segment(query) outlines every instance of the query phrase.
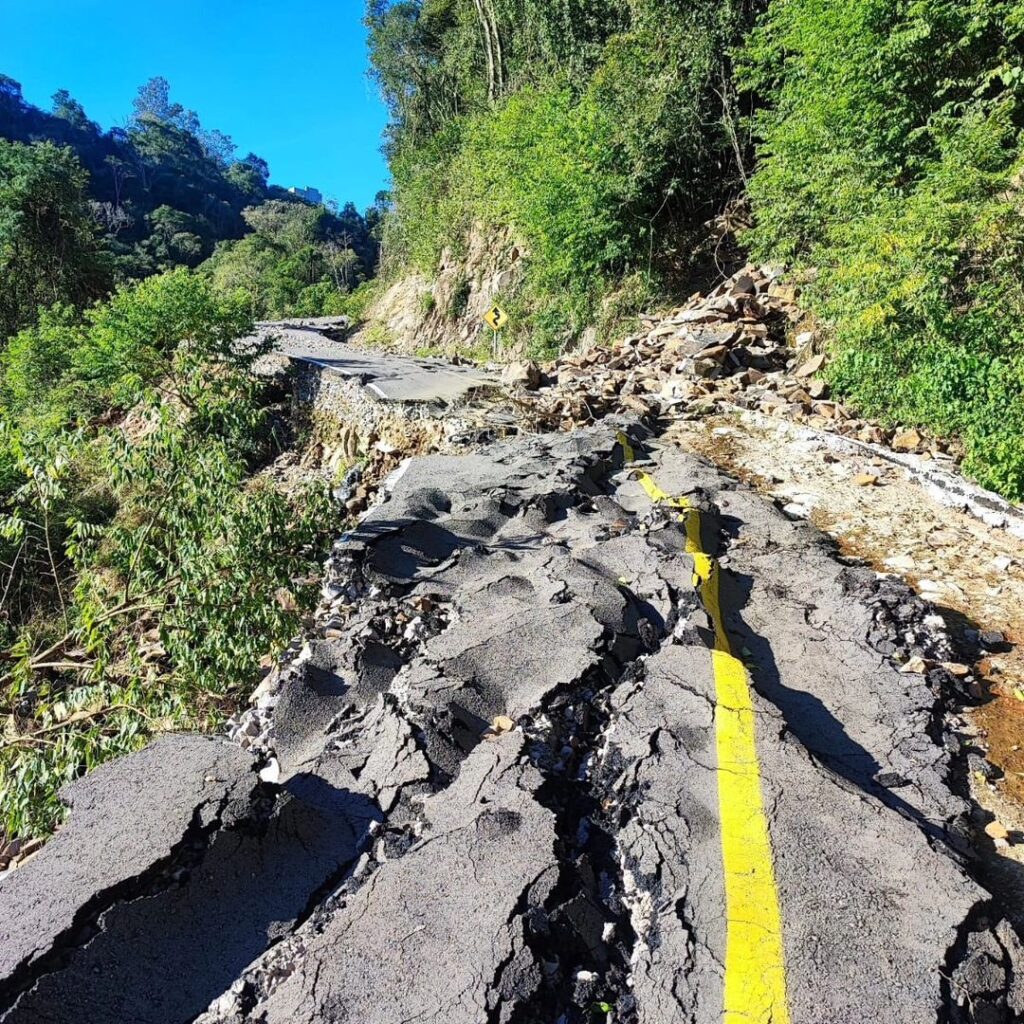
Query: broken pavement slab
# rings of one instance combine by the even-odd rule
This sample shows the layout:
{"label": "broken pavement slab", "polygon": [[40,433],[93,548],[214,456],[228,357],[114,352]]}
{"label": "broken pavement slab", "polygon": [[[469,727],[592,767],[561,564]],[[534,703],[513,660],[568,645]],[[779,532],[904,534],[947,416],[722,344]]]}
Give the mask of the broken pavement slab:
{"label": "broken pavement slab", "polygon": [[[327,571],[315,638],[275,674],[236,731],[261,760],[236,753],[244,798],[237,812],[212,822],[186,878],[167,881],[141,867],[145,891],[103,902],[91,932],[43,950],[4,1021],[69,1020],[63,1001],[81,993],[76,1020],[259,1022],[590,1021],[596,1005],[622,1022],[718,1021],[729,982],[729,915],[723,871],[713,624],[694,576],[701,552],[719,560],[721,612],[731,648],[749,669],[756,747],[782,932],[788,1019],[798,1024],[860,1020],[1011,1022],[1021,969],[1015,940],[967,869],[961,826],[968,804],[950,789],[951,754],[942,728],[950,696],[937,675],[899,672],[901,652],[940,664],[954,659],[925,623],[929,609],[899,583],[841,563],[825,539],[696,457],[655,447],[636,423],[618,422],[582,431],[499,442],[466,456],[435,455],[410,461],[387,484],[388,497],[337,543]],[[0,884],[0,896],[30,922],[36,906],[17,895],[88,846],[73,819],[59,840]],[[700,552],[674,506],[655,505],[614,434],[620,429],[649,456],[642,466],[663,489],[701,511]],[[160,767],[173,770],[173,745],[143,753],[146,782],[134,804],[141,829],[159,796]],[[259,784],[253,768],[273,757],[280,784]],[[118,797],[97,772],[97,807]],[[165,810],[191,819],[196,795],[187,798]]]}
{"label": "broken pavement slab", "polygon": [[0,989],[0,1021],[27,1022],[187,1021],[199,1014],[259,952],[288,931],[307,911],[310,898],[356,858],[377,813],[365,798],[340,792],[309,776],[280,789],[259,784],[250,757],[226,742],[194,736],[162,737],[141,753],[110,763],[69,788],[72,816],[56,838],[32,861],[0,883],[5,973]]}
{"label": "broken pavement slab", "polygon": [[[0,879],[0,992],[8,992],[30,976],[36,962],[81,926],[82,919],[94,917],[104,904],[159,865],[170,866],[191,832],[199,836],[224,814],[246,805],[256,781],[252,759],[235,747],[221,741],[193,736],[180,738],[160,737],[137,755],[108,763],[62,790],[61,799],[70,807],[70,819],[29,865]],[[141,807],[150,811],[144,822],[139,819]]]}
{"label": "broken pavement slab", "polygon": [[266,1024],[352,1019],[368,1024],[399,1024],[412,1018],[457,1024],[474,1024],[484,1017],[507,1022],[516,1003],[530,1000],[541,986],[545,966],[527,946],[523,920],[533,910],[540,912],[558,877],[554,817],[536,798],[543,777],[522,758],[523,735],[475,747],[455,782],[444,793],[425,802],[421,840],[400,859],[385,862],[346,907],[309,944],[303,964],[259,1009]]}
{"label": "broken pavement slab", "polygon": [[495,379],[471,366],[458,365],[442,360],[391,355],[355,347],[325,335],[316,323],[306,326],[292,322],[259,324],[259,337],[272,337],[275,341],[274,352],[263,360],[264,370],[282,359],[321,370],[357,382],[371,398],[387,403],[451,405],[462,401],[475,391],[498,386]]}

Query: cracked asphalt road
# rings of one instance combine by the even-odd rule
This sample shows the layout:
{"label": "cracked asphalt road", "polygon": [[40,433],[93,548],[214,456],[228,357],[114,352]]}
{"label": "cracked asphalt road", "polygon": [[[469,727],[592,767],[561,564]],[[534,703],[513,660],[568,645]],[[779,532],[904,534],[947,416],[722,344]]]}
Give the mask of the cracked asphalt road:
{"label": "cracked asphalt road", "polygon": [[388,484],[389,496],[336,544],[314,635],[260,687],[255,706],[225,740],[166,736],[142,753],[103,767],[69,788],[70,819],[52,844],[0,883],[0,1022],[299,1022],[544,1024],[710,1022],[1008,1022],[1024,1018],[1024,955],[1019,938],[980,882],[970,852],[950,699],[941,670],[922,677],[898,669],[915,652],[944,657],[949,640],[928,624],[929,608],[901,584],[840,560],[823,537],[695,457],[658,445],[636,423],[605,424],[582,431],[497,442],[469,455],[414,458]]}
{"label": "cracked asphalt road", "polygon": [[442,359],[405,357],[355,347],[329,337],[317,320],[272,322],[258,325],[258,336],[274,338],[274,353],[264,359],[267,367],[286,360],[318,367],[324,371],[357,381],[374,400],[392,404],[415,403],[450,404],[463,400],[475,391],[495,386],[496,380],[471,366],[455,365]]}

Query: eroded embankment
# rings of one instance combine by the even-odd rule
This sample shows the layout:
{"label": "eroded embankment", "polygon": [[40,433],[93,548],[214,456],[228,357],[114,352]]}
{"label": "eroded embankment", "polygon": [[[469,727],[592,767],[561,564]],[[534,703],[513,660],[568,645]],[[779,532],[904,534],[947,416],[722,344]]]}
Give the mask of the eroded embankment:
{"label": "eroded embankment", "polygon": [[[721,717],[706,596],[694,584],[694,560],[676,511],[652,505],[608,424],[582,432],[496,443],[474,454],[413,459],[389,484],[390,496],[335,547],[313,638],[268,680],[234,733],[244,747],[182,736],[96,772],[71,789],[72,819],[55,842],[0,887],[0,922],[13,980],[1,1019],[5,1021],[496,1021],[718,1021],[734,964],[726,954],[734,916],[722,867],[722,818],[755,810],[722,804],[715,736]],[[958,829],[967,806],[951,791],[942,680],[898,673],[891,656],[941,642],[925,629],[926,608],[901,587],[840,563],[821,538],[691,456],[661,451],[648,466],[665,490],[701,508],[708,553],[722,564],[721,610],[736,652],[750,670],[757,748],[784,940],[787,1001],[792,1020],[1009,1020],[1024,1007],[1015,941],[964,868]],[[179,866],[177,850],[193,836],[196,854]],[[194,821],[216,805],[199,837]],[[638,449],[643,430],[624,425]]]}

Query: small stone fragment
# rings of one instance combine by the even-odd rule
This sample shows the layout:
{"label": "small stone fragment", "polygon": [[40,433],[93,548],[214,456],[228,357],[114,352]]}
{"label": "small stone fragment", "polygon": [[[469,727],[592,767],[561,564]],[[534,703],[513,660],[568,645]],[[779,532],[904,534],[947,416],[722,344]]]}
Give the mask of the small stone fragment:
{"label": "small stone fragment", "polygon": [[991,838],[997,840],[1008,840],[1010,834],[1008,829],[1002,824],[998,820],[994,820],[986,825],[984,829],[985,833]]}
{"label": "small stone fragment", "polygon": [[979,639],[981,646],[988,650],[995,650],[1003,647],[1006,643],[1006,639],[1005,634],[1000,631],[994,630],[982,630],[979,635]]}
{"label": "small stone fragment", "polygon": [[512,363],[505,368],[502,374],[502,382],[507,385],[524,387],[528,390],[534,390],[539,387],[541,380],[541,372],[537,363],[532,360]]}
{"label": "small stone fragment", "polygon": [[710,358],[700,358],[695,361],[694,366],[694,372],[699,376],[705,378],[709,378],[718,374],[721,369],[720,363],[714,359]]}
{"label": "small stone fragment", "polygon": [[900,669],[901,673],[908,674],[924,674],[928,668],[928,663],[922,658],[918,656],[914,656],[907,661]]}
{"label": "small stone fragment", "polygon": [[799,378],[811,377],[821,369],[825,363],[826,357],[824,353],[819,353],[802,364],[795,372],[795,376]]}
{"label": "small stone fragment", "polygon": [[756,290],[755,282],[751,275],[746,273],[741,273],[734,281],[729,290],[731,295],[735,296],[744,295],[753,295]]}
{"label": "small stone fragment", "polygon": [[916,429],[906,430],[895,435],[891,443],[892,448],[897,451],[908,452],[916,451],[921,445],[923,440],[921,435]]}

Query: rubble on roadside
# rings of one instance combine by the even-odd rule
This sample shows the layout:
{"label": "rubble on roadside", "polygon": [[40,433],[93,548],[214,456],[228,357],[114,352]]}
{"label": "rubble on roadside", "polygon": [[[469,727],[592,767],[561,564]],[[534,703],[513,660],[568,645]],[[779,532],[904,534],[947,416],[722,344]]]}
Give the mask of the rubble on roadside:
{"label": "rubble on roadside", "polygon": [[954,465],[959,455],[945,440],[931,437],[919,429],[897,430],[861,418],[832,394],[828,383],[817,375],[827,362],[814,331],[805,329],[807,316],[798,303],[799,289],[782,282],[779,268],[747,266],[706,295],[696,293],[683,305],[664,314],[641,316],[641,329],[611,345],[565,355],[547,364],[517,363],[503,378],[524,418],[540,429],[573,429],[614,413],[663,419],[691,419],[728,408],[740,408],[788,420],[864,442]]}

